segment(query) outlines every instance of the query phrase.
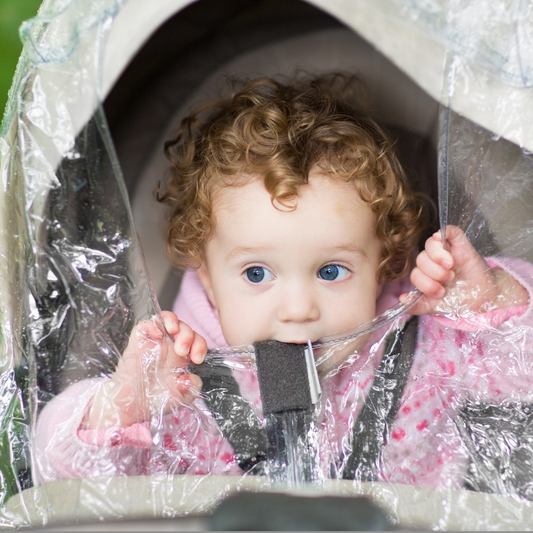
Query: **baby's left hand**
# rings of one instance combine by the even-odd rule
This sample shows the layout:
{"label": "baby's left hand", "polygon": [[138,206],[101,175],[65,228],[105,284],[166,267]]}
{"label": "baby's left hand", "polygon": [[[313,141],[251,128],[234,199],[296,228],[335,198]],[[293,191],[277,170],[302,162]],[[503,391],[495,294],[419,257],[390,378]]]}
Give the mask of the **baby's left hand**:
{"label": "baby's left hand", "polygon": [[458,226],[448,226],[446,238],[447,250],[443,249],[440,231],[436,233],[426,241],[425,250],[418,255],[415,267],[411,273],[410,282],[424,294],[409,312],[414,315],[459,314],[479,313],[515,305],[526,305],[529,301],[529,295],[525,288],[508,273],[500,269],[490,268],[485,261],[476,251]]}

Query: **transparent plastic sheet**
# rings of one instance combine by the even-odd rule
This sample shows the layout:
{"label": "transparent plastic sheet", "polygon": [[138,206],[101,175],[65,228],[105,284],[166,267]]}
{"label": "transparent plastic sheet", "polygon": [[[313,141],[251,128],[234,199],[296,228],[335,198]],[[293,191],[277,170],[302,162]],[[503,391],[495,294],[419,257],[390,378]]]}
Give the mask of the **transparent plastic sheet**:
{"label": "transparent plastic sheet", "polygon": [[[484,257],[522,258],[531,261],[533,254],[531,239],[531,202],[533,198],[533,187],[530,179],[533,162],[531,154],[458,115],[448,108],[441,111],[443,125],[441,142],[446,148],[447,155],[441,159],[449,163],[446,170],[448,197],[446,217],[449,223],[463,228],[468,239]],[[465,486],[473,490],[497,494],[513,494],[532,500],[532,443],[531,408],[529,395],[524,395],[518,380],[508,395],[490,398],[483,394],[475,394],[466,401],[456,422],[456,426],[468,455],[468,465],[464,480]],[[520,326],[512,332],[513,342],[506,352],[506,360],[492,361],[488,357],[486,373],[489,379],[504,367],[507,380],[511,382],[514,376],[525,376],[531,372],[531,332]],[[458,284],[450,284],[441,313],[451,319],[461,316],[473,321],[477,318],[468,308],[464,292]],[[481,333],[469,341],[472,350],[481,337]],[[499,339],[494,339],[492,346],[497,349]],[[454,98],[453,87],[449,92],[450,100]],[[480,292],[480,287],[475,287],[476,297]]]}
{"label": "transparent plastic sheet", "polygon": [[526,0],[519,0],[508,2],[500,2],[480,1],[473,3],[466,0],[432,0],[428,1],[408,0],[385,0],[390,6],[394,6],[396,15],[414,23],[419,28],[444,42],[448,51],[459,55],[465,60],[474,64],[491,75],[501,78],[505,83],[519,87],[530,87],[533,83],[533,38],[531,26],[528,22],[533,14],[533,6]]}
{"label": "transparent plastic sheet", "polygon": [[[440,76],[444,88],[448,88],[450,69],[455,64],[455,93],[453,108],[477,123],[522,146],[532,149],[530,120],[516,120],[521,113],[528,113],[532,106],[531,91],[523,90],[531,87],[533,82],[533,35],[531,25],[533,5],[527,0],[478,1],[458,0],[377,0],[374,4],[392,20],[402,23],[408,28],[414,29],[427,39],[427,46],[434,48],[437,42],[440,46],[438,54],[444,65],[441,72],[433,71],[430,76]],[[438,91],[435,86],[434,98],[441,98],[441,103],[447,104],[447,95]]]}
{"label": "transparent plastic sheet", "polygon": [[[311,494],[368,495],[385,508],[392,524],[410,528],[469,529],[531,528],[532,520],[533,405],[532,320],[529,308],[504,317],[495,311],[492,300],[482,309],[471,311],[471,302],[482,297],[483,286],[466,288],[453,281],[439,310],[440,318],[421,317],[416,326],[418,344],[410,351],[405,313],[418,295],[390,308],[374,322],[313,345],[322,396],[308,408],[264,415],[254,346],[211,349],[204,365],[184,369],[200,376],[204,385],[199,399],[185,406],[165,396],[159,384],[170,339],[154,342],[142,333],[132,337],[133,327],[140,322],[162,330],[158,307],[150,288],[105,119],[99,108],[80,131],[75,107],[81,98],[97,102],[98,52],[119,2],[50,2],[39,23],[25,27],[26,46],[7,117],[2,146],[2,260],[11,275],[3,284],[1,409],[3,498],[27,489],[9,500],[1,515],[3,527],[151,516],[173,517],[212,511],[214,505],[233,491],[296,489]],[[529,290],[533,267],[518,260],[533,261],[531,155],[447,109],[443,109],[441,133],[441,226],[460,226],[482,257],[493,257],[490,266],[508,272]],[[145,372],[156,378],[132,384],[131,395],[155,399],[126,429],[115,428],[78,435],[91,400],[126,350],[130,337],[135,340]],[[465,44],[458,37],[451,55],[463,51],[469,59],[484,38]],[[424,19],[427,1],[415,12],[412,3],[402,5],[412,17]],[[448,102],[453,105],[455,87],[445,86]],[[95,71],[77,71],[80,63],[93,65]],[[437,12],[431,23],[447,28]],[[458,60],[451,82],[465,65]],[[501,40],[498,49],[509,51],[509,41]],[[509,58],[533,57],[517,50]],[[447,15],[462,6],[448,3]],[[95,61],[81,62],[80,54],[88,54]],[[54,27],[55,14],[67,17]]]}
{"label": "transparent plastic sheet", "polygon": [[[21,35],[25,43],[2,124],[1,155],[2,187],[2,344],[1,375],[2,404],[0,423],[2,430],[0,499],[3,503],[14,494],[32,485],[32,456],[30,431],[43,405],[72,382],[111,370],[123,348],[134,323],[157,313],[129,210],[127,197],[102,111],[97,108],[89,122],[80,129],[85,109],[89,108],[91,115],[98,99],[100,47],[120,3],[115,1],[79,2],[44,2],[38,17],[22,26]],[[14,525],[13,521],[2,516],[2,525]]]}

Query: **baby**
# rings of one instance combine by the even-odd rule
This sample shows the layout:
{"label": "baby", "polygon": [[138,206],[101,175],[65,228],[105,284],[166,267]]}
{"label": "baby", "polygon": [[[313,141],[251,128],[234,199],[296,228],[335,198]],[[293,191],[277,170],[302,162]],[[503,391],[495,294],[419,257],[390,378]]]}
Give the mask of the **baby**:
{"label": "baby", "polygon": [[[345,334],[392,306],[414,286],[424,294],[408,313],[421,316],[413,367],[386,449],[382,478],[401,483],[460,486],[465,463],[452,415],[471,390],[483,398],[497,401],[511,395],[529,399],[533,374],[508,381],[509,368],[525,354],[516,354],[505,334],[516,326],[531,328],[531,265],[519,260],[481,258],[458,227],[448,226],[444,246],[439,231],[427,240],[424,250],[416,256],[418,242],[426,221],[423,197],[412,192],[386,133],[359,107],[360,84],[355,78],[337,75],[285,84],[268,79],[251,80],[231,97],[210,103],[184,120],[176,137],[167,143],[165,149],[173,167],[167,191],[159,198],[173,208],[169,219],[168,252],[176,263],[187,268],[174,312],[163,312],[164,329],[156,319],[137,324],[115,372],[108,378],[77,383],[49,404],[39,418],[36,441],[40,481],[101,474],[182,473],[241,473],[231,447],[212,420],[206,422],[200,396],[201,378],[184,370],[191,363],[202,364],[208,347],[244,345],[267,339],[299,344]],[[333,415],[332,421],[323,424],[325,442],[340,455],[342,438],[349,434],[372,383],[387,330],[359,337],[352,347],[357,357],[330,358],[318,367]],[[240,380],[241,393],[253,404],[260,405],[256,382]],[[203,422],[195,420],[195,409],[202,413]]]}

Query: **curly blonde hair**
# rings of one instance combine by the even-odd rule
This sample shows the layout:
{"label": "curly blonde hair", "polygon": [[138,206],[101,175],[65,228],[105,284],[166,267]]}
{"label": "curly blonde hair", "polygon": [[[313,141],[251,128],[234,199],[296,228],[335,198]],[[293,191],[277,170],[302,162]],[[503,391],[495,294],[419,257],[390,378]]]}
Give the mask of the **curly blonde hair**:
{"label": "curly blonde hair", "polygon": [[316,165],[330,177],[353,183],[361,198],[368,203],[376,217],[376,234],[382,244],[382,257],[378,272],[379,281],[391,281],[402,277],[413,267],[414,255],[426,218],[424,196],[412,192],[388,135],[365,113],[366,91],[360,80],[352,75],[337,73],[321,77],[301,78],[285,84],[268,78],[263,78],[233,83],[231,94],[197,108],[182,122],[175,136],[165,143],[165,153],[172,164],[167,189],[162,195],[158,190],[158,200],[172,207],[168,222],[167,252],[177,266],[197,268],[201,264],[205,245],[214,231],[213,197],[219,187],[237,187],[252,176],[262,180],[273,201],[294,210],[300,187],[308,183],[310,170]]}

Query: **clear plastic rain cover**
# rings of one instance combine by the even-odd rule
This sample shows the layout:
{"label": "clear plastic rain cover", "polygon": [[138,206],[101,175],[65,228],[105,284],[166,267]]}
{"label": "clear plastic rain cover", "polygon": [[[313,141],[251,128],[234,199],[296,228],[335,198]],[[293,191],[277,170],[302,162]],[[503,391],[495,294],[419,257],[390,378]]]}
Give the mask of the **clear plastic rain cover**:
{"label": "clear plastic rain cover", "polygon": [[[367,496],[384,509],[391,527],[451,529],[527,529],[533,525],[533,285],[533,159],[528,151],[452,111],[459,81],[475,63],[488,85],[495,79],[522,94],[532,85],[531,2],[393,1],[381,3],[408,23],[431,32],[448,50],[439,137],[440,230],[458,225],[486,263],[489,274],[505,281],[501,295],[484,299],[483,284],[453,280],[433,316],[410,317],[409,310],[419,296],[415,290],[399,304],[395,287],[385,287],[381,312],[371,323],[356,324],[345,335],[306,346],[269,342],[210,349],[204,363],[168,370],[164,364],[171,337],[164,332],[160,309],[152,292],[133,224],[127,195],[98,97],[101,45],[122,2],[59,0],[44,3],[39,17],[23,26],[24,49],[4,120],[1,143],[1,363],[0,410],[2,527],[209,513],[228,495],[237,491],[291,491],[311,495]],[[145,408],[100,430],[87,429],[87,412],[95,395],[114,373],[128,342],[137,343],[143,378],[128,384],[131,398],[146,397]],[[160,382],[165,370],[171,378],[194,374],[202,380],[201,394],[189,404],[172,403]],[[133,327],[144,320],[163,335],[156,343]],[[472,106],[484,106],[483,94],[468,94],[469,86],[463,82],[461,98],[469,96]],[[521,128],[521,109],[502,118],[509,128]]]}

